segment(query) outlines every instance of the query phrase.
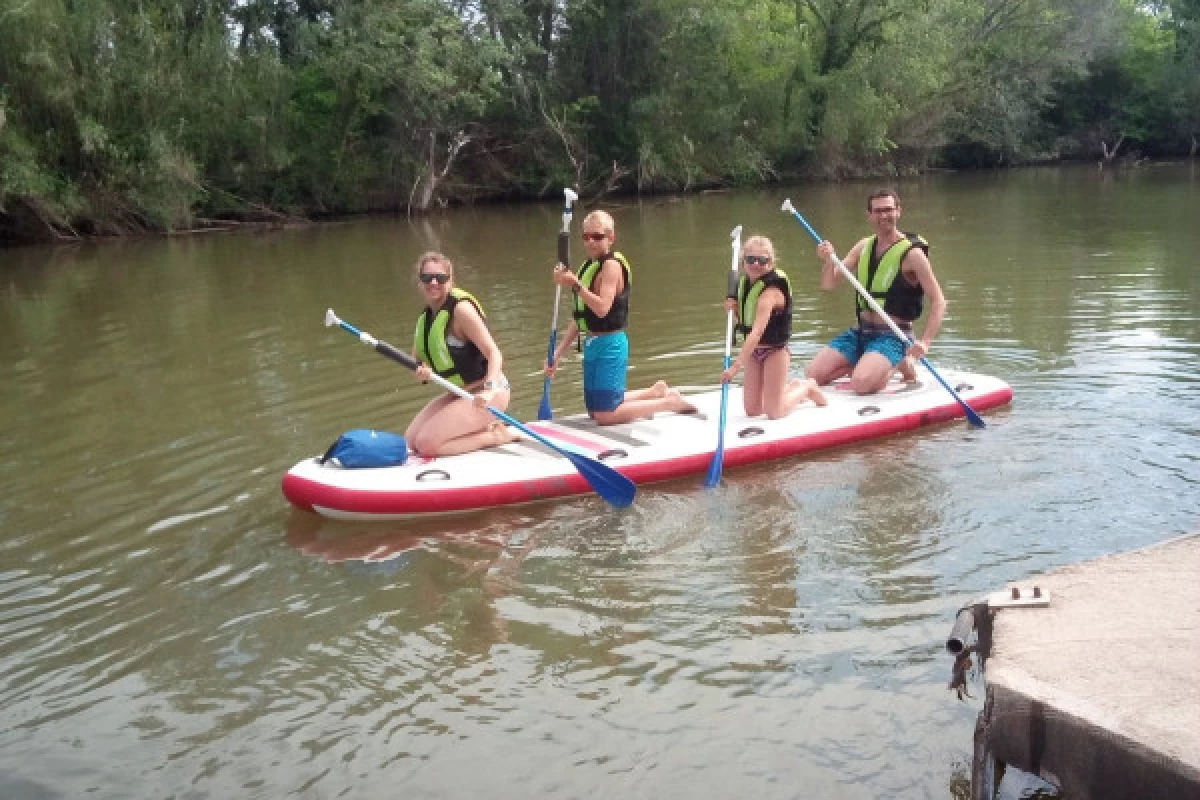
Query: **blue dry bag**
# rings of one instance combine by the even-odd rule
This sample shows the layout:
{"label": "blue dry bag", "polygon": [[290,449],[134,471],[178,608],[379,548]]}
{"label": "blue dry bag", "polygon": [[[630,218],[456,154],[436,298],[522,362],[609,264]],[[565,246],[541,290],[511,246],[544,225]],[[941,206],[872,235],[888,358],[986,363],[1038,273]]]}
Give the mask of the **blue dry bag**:
{"label": "blue dry bag", "polygon": [[405,438],[399,434],[368,429],[355,429],[345,433],[336,440],[319,460],[321,464],[330,464],[350,469],[386,467],[404,464],[407,459],[408,450]]}

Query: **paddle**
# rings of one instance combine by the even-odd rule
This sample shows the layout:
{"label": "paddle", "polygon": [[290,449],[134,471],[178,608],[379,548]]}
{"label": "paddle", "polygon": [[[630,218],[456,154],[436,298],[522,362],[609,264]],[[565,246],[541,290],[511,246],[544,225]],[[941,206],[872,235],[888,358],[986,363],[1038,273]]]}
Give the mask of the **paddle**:
{"label": "paddle", "polygon": [[[519,430],[568,459],[599,495],[614,506],[627,508],[632,502],[636,492],[636,485],[621,473],[591,458],[564,449],[498,409],[488,406],[488,411],[505,423]],[[330,327],[336,325],[351,334],[383,356],[387,357],[409,369],[415,371],[420,364],[417,360],[387,342],[382,341],[338,318],[332,309],[328,309],[325,316],[325,326]],[[474,396],[439,375],[433,373],[432,380],[440,387],[465,399],[472,400]]]}
{"label": "paddle", "polygon": [[[562,225],[558,238],[558,261],[566,267],[570,268],[570,251],[569,244],[572,207],[577,198],[577,194],[569,188],[564,188],[565,205],[562,220]],[[557,339],[557,324],[562,287],[556,284],[555,296],[548,350],[547,363],[553,362]],[[544,379],[543,393],[538,411],[538,420],[552,420],[552,411],[549,399],[551,377],[547,375]]]}
{"label": "paddle", "polygon": [[[896,336],[910,346],[913,342],[882,309],[871,295],[834,253],[834,262],[843,275],[866,301],[870,308],[883,319]],[[983,420],[938,373],[926,357],[922,357],[921,362],[943,387],[949,392],[962,408],[970,425],[980,428],[986,427]],[[818,243],[824,241],[794,207],[789,198],[782,203],[782,210],[792,214]]]}
{"label": "paddle", "polygon": [[[722,382],[717,445],[706,478],[705,485],[708,489],[714,487],[720,482],[723,466],[724,436],[725,432],[730,382]],[[728,286],[728,295],[736,297],[737,289],[742,226],[738,224],[731,233],[732,247],[731,271]],[[724,370],[728,370],[732,362],[731,350],[732,344],[734,312],[731,308],[727,313],[727,322],[725,336]]]}

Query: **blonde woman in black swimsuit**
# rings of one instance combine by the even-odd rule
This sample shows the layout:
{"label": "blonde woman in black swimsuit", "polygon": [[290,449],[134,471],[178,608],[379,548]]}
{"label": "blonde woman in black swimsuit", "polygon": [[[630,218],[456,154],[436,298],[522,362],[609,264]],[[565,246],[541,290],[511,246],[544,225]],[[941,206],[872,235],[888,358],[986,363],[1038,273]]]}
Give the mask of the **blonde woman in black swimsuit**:
{"label": "blonde woman in black swimsuit", "polygon": [[727,298],[726,307],[737,314],[738,323],[736,331],[745,337],[738,355],[721,375],[722,382],[732,381],[739,371],[745,370],[743,393],[745,413],[749,416],[765,414],[772,419],[786,417],[806,398],[818,406],[826,405],[826,398],[814,380],[795,378],[789,379],[790,353],[788,346],[792,322],[792,294],[786,274],[775,267],[774,245],[765,236],[752,236],[744,243],[740,278],[736,297]]}

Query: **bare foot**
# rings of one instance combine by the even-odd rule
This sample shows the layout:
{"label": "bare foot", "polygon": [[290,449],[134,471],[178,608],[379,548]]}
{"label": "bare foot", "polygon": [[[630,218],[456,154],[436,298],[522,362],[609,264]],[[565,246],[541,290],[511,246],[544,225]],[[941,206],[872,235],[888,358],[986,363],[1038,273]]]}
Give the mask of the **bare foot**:
{"label": "bare foot", "polygon": [[917,381],[914,360],[910,357],[905,357],[899,364],[897,369],[901,377],[905,382],[912,383]]}
{"label": "bare foot", "polygon": [[679,413],[694,413],[698,410],[697,407],[685,399],[678,390],[672,389],[666,392],[665,397],[671,401],[670,410]]}
{"label": "bare foot", "polygon": [[796,392],[801,400],[807,399],[812,401],[817,407],[823,407],[827,405],[827,399],[815,380],[809,379],[792,378],[789,382],[787,387],[789,392]]}
{"label": "bare foot", "polygon": [[518,440],[520,437],[516,431],[499,421],[495,421],[489,424],[488,431],[493,441],[491,446],[496,446],[506,444]]}
{"label": "bare foot", "polygon": [[668,396],[669,389],[668,385],[665,381],[659,380],[654,383],[650,390],[652,397],[663,398]]}
{"label": "bare foot", "polygon": [[807,391],[806,392],[807,398],[811,400],[817,407],[826,407],[828,402],[824,393],[815,380],[806,380],[805,382]]}

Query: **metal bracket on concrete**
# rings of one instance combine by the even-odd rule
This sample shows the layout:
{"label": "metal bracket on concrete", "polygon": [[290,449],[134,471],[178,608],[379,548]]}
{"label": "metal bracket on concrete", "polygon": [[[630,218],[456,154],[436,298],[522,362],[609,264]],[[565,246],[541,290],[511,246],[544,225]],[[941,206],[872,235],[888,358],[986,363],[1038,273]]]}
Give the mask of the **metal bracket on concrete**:
{"label": "metal bracket on concrete", "polygon": [[1036,585],[1027,585],[1023,586],[1013,585],[1008,589],[988,595],[987,602],[989,609],[1001,609],[1027,607],[1047,607],[1050,602],[1050,596],[1048,591]]}

